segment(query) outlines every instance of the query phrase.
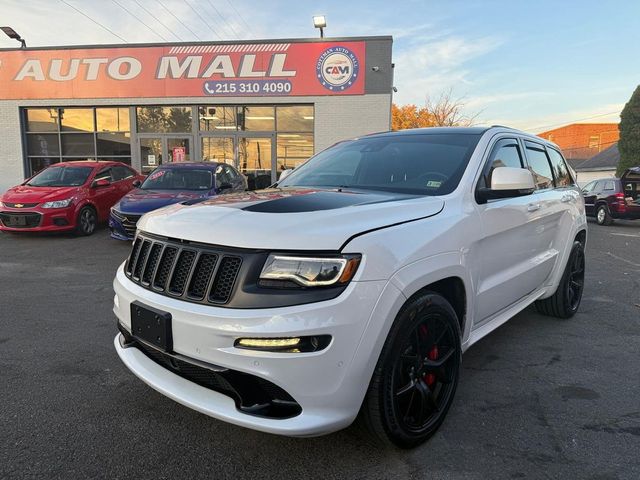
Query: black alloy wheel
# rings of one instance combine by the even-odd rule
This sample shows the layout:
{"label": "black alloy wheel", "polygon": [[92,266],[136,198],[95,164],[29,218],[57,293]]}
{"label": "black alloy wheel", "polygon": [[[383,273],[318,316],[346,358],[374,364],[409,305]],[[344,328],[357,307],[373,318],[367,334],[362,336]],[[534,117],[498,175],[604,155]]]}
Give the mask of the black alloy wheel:
{"label": "black alloy wheel", "polygon": [[80,211],[78,215],[77,221],[76,230],[79,235],[88,236],[93,234],[97,226],[97,216],[95,210],[89,206],[84,206]]}
{"label": "black alloy wheel", "polygon": [[552,296],[535,302],[536,309],[541,313],[545,315],[565,319],[574,316],[580,305],[583,294],[585,281],[585,257],[584,246],[581,242],[576,240],[573,244],[570,255],[558,288]]}
{"label": "black alloy wheel", "polygon": [[458,380],[461,360],[460,329],[458,319],[451,305],[437,293],[427,292],[412,300],[402,310],[395,321],[375,370],[361,413],[363,423],[383,443],[405,448],[412,448],[422,443],[434,434],[442,423],[453,400]]}
{"label": "black alloy wheel", "polygon": [[585,268],[585,255],[581,243],[579,248],[573,248],[567,267],[567,280],[565,284],[566,300],[568,308],[575,313],[577,310],[580,304],[584,288]]}

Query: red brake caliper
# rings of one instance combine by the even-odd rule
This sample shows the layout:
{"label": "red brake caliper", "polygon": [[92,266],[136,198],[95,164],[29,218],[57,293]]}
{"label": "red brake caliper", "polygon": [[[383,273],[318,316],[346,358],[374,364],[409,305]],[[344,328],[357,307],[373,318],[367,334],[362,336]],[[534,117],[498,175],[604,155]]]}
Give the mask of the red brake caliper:
{"label": "red brake caliper", "polygon": [[[431,373],[427,373],[424,377],[426,383],[430,388],[435,383],[436,379],[435,374]],[[428,353],[427,356],[429,360],[434,361],[438,358],[438,348],[436,344]]]}

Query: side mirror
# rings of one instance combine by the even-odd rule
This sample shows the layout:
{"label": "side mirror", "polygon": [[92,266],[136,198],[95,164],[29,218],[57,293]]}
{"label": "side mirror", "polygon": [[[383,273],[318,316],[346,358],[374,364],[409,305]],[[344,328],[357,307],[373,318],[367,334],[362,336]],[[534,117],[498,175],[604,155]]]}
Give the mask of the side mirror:
{"label": "side mirror", "polygon": [[486,203],[487,200],[494,199],[509,198],[523,196],[532,194],[535,189],[534,179],[532,173],[528,170],[522,168],[502,167],[496,167],[491,174],[491,188],[479,188],[477,192],[477,198],[480,203]]}
{"label": "side mirror", "polygon": [[92,187],[105,187],[110,185],[111,183],[108,179],[104,178],[106,179],[100,179],[93,182]]}
{"label": "side mirror", "polygon": [[294,170],[292,169],[286,169],[281,172],[279,178],[278,177],[278,182],[280,182],[282,181],[290,175]]}
{"label": "side mirror", "polygon": [[142,183],[139,179],[137,179],[132,182],[132,186],[138,188],[136,187],[140,187]]}

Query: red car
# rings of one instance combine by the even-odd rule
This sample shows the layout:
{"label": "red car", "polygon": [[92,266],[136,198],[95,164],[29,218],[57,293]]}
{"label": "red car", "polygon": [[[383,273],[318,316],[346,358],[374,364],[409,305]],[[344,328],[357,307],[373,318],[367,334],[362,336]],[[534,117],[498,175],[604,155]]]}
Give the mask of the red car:
{"label": "red car", "polygon": [[91,235],[99,222],[105,222],[109,219],[110,208],[145,177],[130,167],[119,162],[103,161],[75,161],[55,164],[43,170],[20,185],[12,188],[0,197],[0,230],[13,232],[26,231],[42,232],[75,230],[79,235]]}

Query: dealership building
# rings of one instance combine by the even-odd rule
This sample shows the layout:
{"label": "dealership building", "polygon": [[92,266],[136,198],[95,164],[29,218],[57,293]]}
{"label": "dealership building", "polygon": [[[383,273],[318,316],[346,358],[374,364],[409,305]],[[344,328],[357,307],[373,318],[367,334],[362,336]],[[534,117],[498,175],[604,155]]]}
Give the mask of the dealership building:
{"label": "dealership building", "polygon": [[265,187],[276,179],[279,171],[299,165],[313,154],[343,139],[389,129],[392,94],[392,37],[378,37],[269,40],[238,42],[121,45],[14,49],[0,49],[0,192],[53,163],[86,159],[119,160],[147,173],[162,163],[186,161],[222,161],[233,164],[248,177],[251,189]]}

